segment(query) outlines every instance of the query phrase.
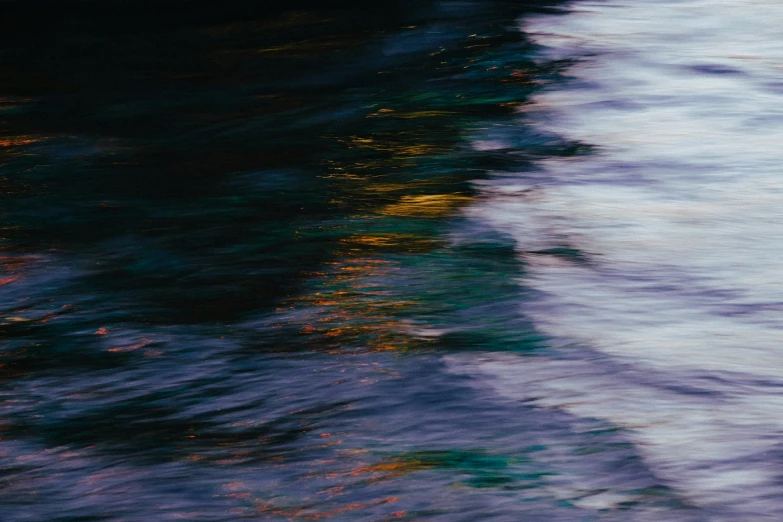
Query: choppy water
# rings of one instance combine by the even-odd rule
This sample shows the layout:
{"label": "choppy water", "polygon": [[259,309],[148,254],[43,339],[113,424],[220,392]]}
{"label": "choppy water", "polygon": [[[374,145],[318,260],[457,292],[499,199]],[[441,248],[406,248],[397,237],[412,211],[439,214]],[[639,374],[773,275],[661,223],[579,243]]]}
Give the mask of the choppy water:
{"label": "choppy water", "polygon": [[704,2],[424,2],[360,8],[343,2],[260,9],[238,1],[172,16],[135,11],[30,10],[4,20],[0,59],[0,177],[3,213],[0,288],[0,520],[245,520],[622,521],[779,520],[782,510],[780,456],[777,253],[780,183],[781,50],[775,23],[782,8],[769,2]]}
{"label": "choppy water", "polygon": [[[530,115],[535,124],[568,138],[597,146],[590,158],[541,160],[535,173],[502,178],[481,186],[487,202],[473,207],[472,214],[513,235],[529,272],[521,284],[536,291],[534,300],[519,307],[541,330],[556,339],[557,350],[531,360],[488,357],[481,365],[501,393],[583,416],[604,419],[624,428],[655,474],[717,520],[778,520],[783,514],[781,487],[781,317],[781,214],[783,113],[783,52],[776,23],[783,11],[776,2],[658,1],[654,2],[578,2],[569,16],[528,18],[521,25],[549,50],[541,56],[575,56],[578,62],[568,70],[573,80],[534,97]],[[579,258],[545,257],[535,252],[558,248],[579,252]]]}

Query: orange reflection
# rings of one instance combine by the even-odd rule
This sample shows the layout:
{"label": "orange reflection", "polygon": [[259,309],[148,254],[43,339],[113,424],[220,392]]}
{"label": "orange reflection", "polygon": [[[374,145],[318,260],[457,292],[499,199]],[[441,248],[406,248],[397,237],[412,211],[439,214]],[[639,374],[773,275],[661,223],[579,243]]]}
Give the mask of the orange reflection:
{"label": "orange reflection", "polygon": [[[360,348],[375,351],[406,348],[411,341],[399,316],[399,310],[415,304],[402,299],[385,288],[400,268],[394,263],[382,259],[354,256],[356,252],[347,250],[342,259],[329,263],[323,275],[312,281],[317,290],[310,294],[299,297],[290,303],[290,309],[302,311],[294,315],[304,319],[299,326],[300,334],[311,338],[328,351]],[[365,247],[376,248],[384,239],[366,238],[355,243]]]}
{"label": "orange reflection", "polygon": [[378,249],[391,249],[409,252],[430,250],[439,244],[436,239],[413,235],[413,234],[391,233],[382,235],[356,235],[341,239],[341,242],[348,245],[353,245]]}
{"label": "orange reflection", "polygon": [[385,215],[418,217],[440,217],[444,215],[455,211],[469,202],[472,198],[459,194],[438,194],[434,195],[403,196],[398,203],[385,206],[380,212]]}
{"label": "orange reflection", "polygon": [[256,511],[265,515],[271,515],[285,517],[295,520],[317,520],[334,517],[349,512],[391,503],[399,501],[399,497],[387,497],[370,502],[358,503],[353,503],[331,509],[324,511],[316,511],[310,506],[279,507],[270,502],[261,501],[255,505]]}
{"label": "orange reflection", "polygon": [[[0,315],[0,325],[6,326],[15,324],[34,323],[43,323],[62,314],[70,312],[71,305],[64,305],[56,310],[48,308],[33,307],[24,303],[24,298],[20,304],[14,308],[6,311],[5,314]],[[30,268],[33,263],[40,260],[32,256],[17,255],[0,255],[0,287],[16,283],[24,279],[26,271]]]}
{"label": "orange reflection", "polygon": [[130,345],[120,346],[111,348],[107,351],[112,352],[123,352],[132,351],[149,345],[153,343],[151,340],[143,338],[137,343]]}
{"label": "orange reflection", "polygon": [[338,140],[352,148],[365,148],[383,152],[391,153],[397,156],[416,156],[435,153],[444,150],[443,147],[433,143],[422,142],[419,136],[409,133],[401,133],[391,136],[376,136],[372,137],[350,136]]}
{"label": "orange reflection", "polygon": [[368,475],[366,482],[371,483],[388,480],[404,475],[438,467],[437,463],[429,460],[412,458],[391,457],[370,465],[362,465],[342,474],[332,474],[335,476],[345,475],[352,476],[359,476]]}
{"label": "orange reflection", "polygon": [[290,300],[281,310],[282,326],[290,320],[305,341],[329,353],[363,350],[379,351],[406,350],[425,342],[409,334],[410,322],[405,320],[421,302],[416,293],[406,291],[404,266],[418,255],[425,255],[442,245],[425,220],[446,218],[472,201],[466,193],[457,192],[465,183],[464,175],[443,167],[443,154],[452,152],[460,137],[462,124],[457,117],[461,106],[446,100],[442,92],[427,89],[394,96],[378,93],[364,116],[373,120],[365,129],[358,128],[351,133],[322,136],[337,147],[339,153],[323,161],[324,175],[334,195],[330,202],[344,212],[344,225],[332,228],[328,233],[340,236],[332,261],[309,274],[310,293]]}
{"label": "orange reflection", "polygon": [[508,83],[518,83],[529,84],[534,83],[534,75],[530,71],[526,70],[516,69],[511,72],[508,77],[500,81]]}
{"label": "orange reflection", "polygon": [[38,137],[30,136],[17,136],[1,139],[0,140],[0,147],[6,148],[19,146],[26,145],[42,141],[42,138]]}
{"label": "orange reflection", "polygon": [[0,279],[0,286],[2,286],[13,282],[21,278],[21,274],[17,274],[12,276]]}

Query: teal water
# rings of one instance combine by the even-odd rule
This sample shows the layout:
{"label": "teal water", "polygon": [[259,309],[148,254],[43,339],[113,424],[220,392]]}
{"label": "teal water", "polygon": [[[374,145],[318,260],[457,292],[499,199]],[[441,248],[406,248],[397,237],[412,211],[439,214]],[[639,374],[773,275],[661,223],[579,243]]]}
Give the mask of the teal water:
{"label": "teal water", "polygon": [[[726,376],[651,369],[612,350],[640,340],[659,343],[679,336],[656,311],[666,309],[665,289],[686,280],[662,278],[640,306],[651,314],[645,324],[625,297],[605,290],[621,281],[651,275],[625,271],[623,255],[651,255],[612,227],[629,227],[626,214],[611,209],[596,222],[604,196],[621,201],[620,210],[645,204],[646,182],[657,187],[648,157],[607,160],[611,136],[628,136],[637,116],[602,127],[608,109],[632,107],[621,86],[595,87],[596,78],[634,80],[615,71],[591,75],[589,63],[627,65],[620,59],[603,58],[591,30],[618,23],[612,9],[580,27],[580,6],[549,2],[433,2],[367,7],[302,3],[263,10],[235,4],[172,16],[143,11],[29,11],[7,21],[0,51],[0,183],[2,206],[0,297],[0,520],[34,520],[638,521],[746,520],[775,514],[780,502],[767,489],[747,513],[716,504],[693,477],[754,474],[752,458],[729,463],[687,458],[699,445],[699,412],[723,401],[725,389],[703,384]],[[709,451],[723,451],[742,430],[721,430],[708,415],[706,427],[730,442]],[[668,425],[693,435],[678,445],[667,442],[670,432],[645,428]],[[717,265],[694,267],[705,280],[719,276]],[[643,195],[623,195],[627,175]],[[663,367],[683,361],[661,349]],[[703,300],[726,290],[706,285]],[[634,135],[651,144],[660,142],[637,129]],[[660,456],[676,450],[676,467]],[[692,164],[690,175],[709,166]],[[684,230],[669,226],[664,237]]]}

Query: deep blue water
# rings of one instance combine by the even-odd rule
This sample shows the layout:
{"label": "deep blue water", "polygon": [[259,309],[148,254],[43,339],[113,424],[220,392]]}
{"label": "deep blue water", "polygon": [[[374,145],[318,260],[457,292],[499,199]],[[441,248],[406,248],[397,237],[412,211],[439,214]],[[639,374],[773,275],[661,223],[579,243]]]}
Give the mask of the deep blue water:
{"label": "deep blue water", "polygon": [[178,12],[143,4],[29,6],[4,19],[0,53],[0,333],[0,521],[172,520],[501,521],[777,521],[783,512],[780,471],[779,226],[780,49],[771,20],[781,9],[767,1],[744,9],[713,0],[618,2],[400,2],[371,7],[338,2],[192,4]]}

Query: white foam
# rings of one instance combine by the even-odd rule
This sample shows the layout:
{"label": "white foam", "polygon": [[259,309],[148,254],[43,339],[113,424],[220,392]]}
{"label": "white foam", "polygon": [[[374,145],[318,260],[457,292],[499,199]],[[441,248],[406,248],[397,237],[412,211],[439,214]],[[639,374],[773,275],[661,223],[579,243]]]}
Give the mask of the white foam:
{"label": "white foam", "polygon": [[[514,236],[530,272],[523,282],[539,296],[521,310],[561,347],[556,357],[498,357],[451,359],[455,369],[485,372],[501,393],[626,426],[651,467],[672,486],[727,520],[779,520],[783,513],[776,453],[783,428],[783,401],[777,393],[783,381],[783,91],[783,40],[779,37],[783,3],[767,1],[735,2],[716,0],[624,1],[579,3],[571,15],[528,18],[522,24],[546,49],[544,57],[581,56],[581,61],[569,71],[576,79],[569,87],[555,86],[539,95],[525,121],[562,136],[596,145],[598,153],[585,157],[541,160],[534,188],[527,174],[479,185],[485,200],[470,209],[470,215]],[[587,264],[540,253],[560,245],[583,251]]]}

